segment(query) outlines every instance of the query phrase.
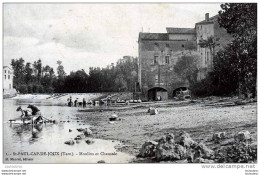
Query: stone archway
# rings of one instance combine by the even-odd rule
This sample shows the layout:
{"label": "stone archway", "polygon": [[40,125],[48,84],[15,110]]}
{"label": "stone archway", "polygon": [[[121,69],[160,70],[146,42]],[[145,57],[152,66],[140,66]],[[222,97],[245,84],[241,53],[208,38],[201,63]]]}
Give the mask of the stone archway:
{"label": "stone archway", "polygon": [[180,98],[178,97],[183,96],[183,98],[190,98],[191,96],[190,89],[189,91],[188,87],[179,87],[175,89],[174,88],[172,95],[173,98],[177,97]]}
{"label": "stone archway", "polygon": [[168,94],[167,90],[161,87],[154,87],[148,90],[148,100],[151,101],[160,101],[167,100],[168,98]]}

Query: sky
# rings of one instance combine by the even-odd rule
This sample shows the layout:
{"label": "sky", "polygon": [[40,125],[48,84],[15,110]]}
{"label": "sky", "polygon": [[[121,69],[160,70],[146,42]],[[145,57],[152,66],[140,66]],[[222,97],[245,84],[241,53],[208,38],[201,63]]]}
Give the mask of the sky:
{"label": "sky", "polygon": [[26,62],[32,62],[41,59],[44,65],[49,65],[56,70],[58,60],[62,61],[62,63],[67,73],[78,70],[83,69],[88,72],[89,67],[105,67],[110,64],[127,55],[137,57],[138,53],[138,38],[139,32],[162,33],[166,33],[166,27],[182,27],[193,28],[196,22],[202,21],[205,17],[205,13],[209,13],[210,17],[216,15],[220,9],[220,3],[215,3],[205,4],[199,3],[187,4],[162,4],[164,3],[144,4],[94,4],[87,3],[83,4],[4,4],[4,65],[10,65],[11,59],[17,59],[22,57]]}

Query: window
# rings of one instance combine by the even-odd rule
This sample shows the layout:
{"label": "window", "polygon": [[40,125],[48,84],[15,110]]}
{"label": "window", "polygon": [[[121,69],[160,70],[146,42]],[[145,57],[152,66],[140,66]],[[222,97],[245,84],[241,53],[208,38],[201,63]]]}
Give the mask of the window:
{"label": "window", "polygon": [[5,72],[6,74],[6,69]]}
{"label": "window", "polygon": [[205,48],[205,65],[207,62],[207,58],[208,60],[207,56],[208,56]]}
{"label": "window", "polygon": [[169,64],[169,56],[167,56],[169,55],[165,56],[165,63],[168,64]]}
{"label": "window", "polygon": [[166,47],[169,47],[169,45],[170,44],[166,43]]}
{"label": "window", "polygon": [[157,50],[159,49],[159,44],[158,43],[154,43],[154,49]]}
{"label": "window", "polygon": [[5,74],[5,78],[6,80],[6,76]]}
{"label": "window", "polygon": [[10,75],[8,75],[8,79],[10,79]]}
{"label": "window", "polygon": [[182,48],[184,48],[184,45],[182,45]]}
{"label": "window", "polygon": [[158,75],[155,75],[155,82],[158,82]]}
{"label": "window", "polygon": [[158,62],[158,56],[154,56],[154,64],[157,64]]}

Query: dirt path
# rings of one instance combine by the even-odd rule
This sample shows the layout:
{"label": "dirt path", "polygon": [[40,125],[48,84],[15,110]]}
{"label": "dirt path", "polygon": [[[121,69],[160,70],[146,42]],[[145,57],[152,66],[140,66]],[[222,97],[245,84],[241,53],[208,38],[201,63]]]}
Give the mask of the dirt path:
{"label": "dirt path", "polygon": [[[147,113],[148,107],[143,106],[140,108],[135,108],[116,111],[87,112],[83,112],[77,115],[87,121],[92,127],[93,133],[96,138],[120,140],[125,143],[125,147],[120,149],[134,155],[137,155],[142,144],[147,140],[156,140],[166,133],[170,133],[177,134],[182,131],[188,132],[195,141],[202,141],[211,148],[212,146],[209,141],[214,133],[220,131],[225,131],[228,137],[233,137],[234,134],[242,130],[248,130],[253,136],[254,140],[256,140],[257,128],[257,107],[256,103],[251,103],[245,105],[225,107],[206,106],[202,104],[191,104],[182,106],[168,105],[158,106],[159,114],[155,115],[151,115]],[[115,113],[116,113],[121,120],[116,122],[113,124],[109,124],[108,117]]]}

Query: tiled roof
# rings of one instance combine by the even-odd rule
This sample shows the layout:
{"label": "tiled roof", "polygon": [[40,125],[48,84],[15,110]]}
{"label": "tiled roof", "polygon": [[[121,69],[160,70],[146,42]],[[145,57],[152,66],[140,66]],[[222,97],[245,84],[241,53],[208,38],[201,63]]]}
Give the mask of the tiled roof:
{"label": "tiled roof", "polygon": [[219,16],[218,14],[214,16],[210,18],[209,17],[209,21],[204,20],[197,23],[196,22],[196,26],[198,24],[211,23],[217,20]]}
{"label": "tiled roof", "polygon": [[169,40],[168,34],[166,33],[139,33],[139,40]]}
{"label": "tiled roof", "polygon": [[196,33],[194,28],[166,28],[167,32],[167,33],[178,34],[195,34]]}

